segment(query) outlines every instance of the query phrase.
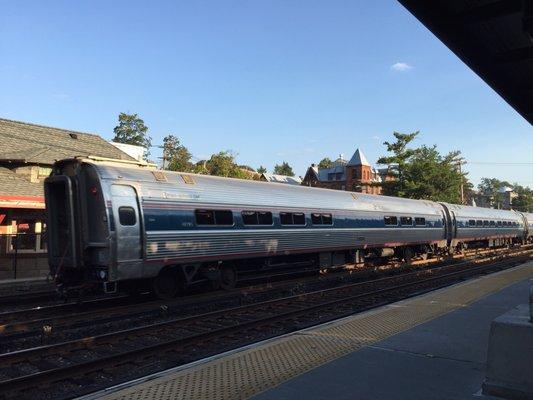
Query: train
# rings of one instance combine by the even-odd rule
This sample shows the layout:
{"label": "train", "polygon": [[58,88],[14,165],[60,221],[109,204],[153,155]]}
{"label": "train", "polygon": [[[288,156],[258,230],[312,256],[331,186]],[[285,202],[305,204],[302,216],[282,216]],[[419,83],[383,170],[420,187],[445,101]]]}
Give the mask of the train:
{"label": "train", "polygon": [[528,243],[533,240],[533,214],[421,200],[417,200],[301,186],[159,170],[145,163],[113,160],[95,157],[79,157],[57,161],[45,183],[45,199],[47,211],[48,257],[51,275],[62,288],[97,287],[108,293],[148,286],[159,298],[172,298],[196,284],[205,283],[217,288],[229,289],[235,286],[241,275],[312,264],[324,269],[352,262],[395,257],[409,263],[414,258],[448,254],[468,248],[506,246]]}

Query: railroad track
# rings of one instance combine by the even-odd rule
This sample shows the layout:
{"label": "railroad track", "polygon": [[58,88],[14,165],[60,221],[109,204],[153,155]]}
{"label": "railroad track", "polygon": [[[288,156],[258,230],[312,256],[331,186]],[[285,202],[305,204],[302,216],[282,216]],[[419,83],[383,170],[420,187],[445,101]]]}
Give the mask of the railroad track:
{"label": "railroad track", "polygon": [[[172,301],[150,301],[150,297],[133,298],[125,296],[94,299],[80,304],[73,302],[0,313],[0,353],[21,349],[30,346],[71,339],[67,334],[74,329],[81,330],[85,327],[96,327],[106,324],[120,325],[120,321],[125,321],[143,323],[148,319],[165,319],[168,315],[189,314],[200,309],[218,309],[233,305],[249,303],[263,299],[268,296],[272,298],[293,294],[297,291],[305,291],[338,285],[344,282],[352,282],[388,274],[392,270],[378,271],[369,269],[351,273],[326,277],[321,281],[315,279],[279,282],[273,284],[244,287],[231,292],[222,292],[179,298]],[[419,263],[404,270],[396,269],[394,273],[404,273],[416,268],[431,266],[431,262]],[[492,254],[505,255],[513,250],[500,250],[496,252],[483,252],[482,255]],[[462,260],[470,261],[471,257],[480,256],[476,251],[463,256]],[[449,263],[456,263],[461,261],[455,259],[445,261]],[[97,333],[99,329],[93,329],[93,334]],[[30,338],[27,343],[22,341],[26,338]],[[442,262],[438,265],[448,265]]]}
{"label": "railroad track", "polygon": [[530,259],[532,250],[517,252],[514,257],[496,260],[492,256],[482,262],[456,264],[332,288],[218,311],[141,326],[110,333],[0,355],[0,392],[7,398],[30,397],[34,399],[46,396],[57,398],[67,398],[100,389],[104,387],[160,370],[263,339],[346,316],[361,311],[448,285],[466,278],[507,268]]}
{"label": "railroad track", "polygon": [[57,292],[49,290],[44,290],[42,291],[26,291],[21,293],[4,295],[0,296],[0,306],[16,306],[53,301],[57,298]]}

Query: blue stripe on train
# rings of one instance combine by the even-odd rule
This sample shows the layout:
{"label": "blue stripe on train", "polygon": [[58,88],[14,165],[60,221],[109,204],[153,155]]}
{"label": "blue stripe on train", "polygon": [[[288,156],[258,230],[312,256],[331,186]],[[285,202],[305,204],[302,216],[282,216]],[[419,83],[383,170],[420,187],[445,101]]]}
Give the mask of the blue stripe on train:
{"label": "blue stripe on train", "polygon": [[[213,229],[228,229],[228,226],[204,226],[198,227],[195,221],[194,212],[191,210],[176,210],[143,208],[146,231],[151,231]],[[338,228],[385,228],[383,218],[340,218],[334,214],[333,217],[334,220],[333,227]],[[240,213],[234,213],[234,229],[270,229],[274,228],[283,229],[288,229],[298,227],[296,226],[281,226],[278,215],[274,212],[273,216],[274,224],[271,226],[243,226],[242,219]],[[303,228],[310,229],[321,229],[328,228],[328,225],[312,225],[310,215],[306,214],[306,224]],[[439,219],[430,220],[426,219],[427,224],[426,228],[442,228],[442,221]],[[399,226],[398,229],[409,229],[412,227],[403,227]]]}

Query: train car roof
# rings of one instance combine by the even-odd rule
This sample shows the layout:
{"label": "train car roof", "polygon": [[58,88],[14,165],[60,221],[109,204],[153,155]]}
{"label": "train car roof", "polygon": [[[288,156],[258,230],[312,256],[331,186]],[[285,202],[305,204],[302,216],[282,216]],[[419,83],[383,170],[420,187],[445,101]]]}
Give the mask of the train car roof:
{"label": "train car roof", "polygon": [[88,163],[95,166],[101,179],[126,183],[135,183],[142,201],[175,201],[199,203],[216,203],[232,205],[275,207],[323,209],[332,210],[355,210],[389,212],[394,215],[401,213],[427,215],[440,215],[441,207],[436,203],[429,201],[408,199],[327,189],[250,180],[237,179],[206,175],[158,170],[126,164],[91,160],[71,160],[71,161]]}
{"label": "train car roof", "polygon": [[477,207],[444,203],[450,210],[455,212],[456,216],[466,218],[470,218],[489,219],[493,220],[504,219],[521,219],[518,213],[514,211],[510,210],[504,210],[488,208]]}

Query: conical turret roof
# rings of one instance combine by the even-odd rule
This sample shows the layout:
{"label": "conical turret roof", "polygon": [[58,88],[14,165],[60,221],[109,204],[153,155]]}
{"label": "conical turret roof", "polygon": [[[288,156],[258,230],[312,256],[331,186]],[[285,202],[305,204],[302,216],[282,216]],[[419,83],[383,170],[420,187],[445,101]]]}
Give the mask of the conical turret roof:
{"label": "conical turret roof", "polygon": [[358,148],[353,155],[347,164],[347,166],[358,166],[362,165],[366,166],[370,166],[370,164],[361,150]]}

